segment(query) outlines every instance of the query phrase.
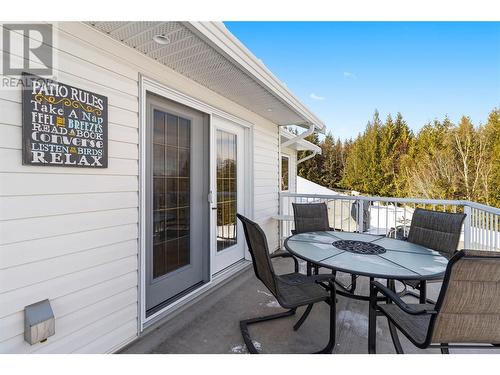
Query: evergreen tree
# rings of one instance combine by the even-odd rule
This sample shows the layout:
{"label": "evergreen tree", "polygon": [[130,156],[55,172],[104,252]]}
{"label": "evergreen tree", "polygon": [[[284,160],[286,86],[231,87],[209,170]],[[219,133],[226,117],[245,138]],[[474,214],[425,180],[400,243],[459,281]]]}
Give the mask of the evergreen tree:
{"label": "evergreen tree", "polygon": [[486,157],[487,163],[484,169],[482,169],[482,185],[485,196],[484,200],[486,204],[490,204],[500,208],[500,109],[496,108],[490,112],[487,122],[483,129],[483,134],[486,141]]}
{"label": "evergreen tree", "polygon": [[[500,109],[495,109],[490,113],[487,123],[483,126],[475,127],[468,117],[463,116],[457,126],[446,117],[441,121],[435,120],[427,124],[414,136],[400,112],[394,118],[389,114],[384,123],[380,122],[379,113],[375,111],[365,130],[354,139],[350,139],[343,142],[339,139],[335,140],[330,132],[320,143],[318,136],[314,134],[306,139],[321,147],[323,153],[298,165],[298,175],[329,188],[340,188],[359,191],[364,194],[402,197],[406,196],[442,199],[465,199],[500,206]],[[305,157],[305,152],[299,152],[299,158]]]}
{"label": "evergreen tree", "polygon": [[[307,160],[298,165],[297,175],[302,177],[314,182],[320,184],[322,183],[322,179],[325,174],[323,169],[324,161],[324,156],[322,153],[321,155],[317,155],[313,158]],[[304,139],[316,145],[320,146],[319,138],[317,133],[313,133]],[[298,153],[298,159],[305,157],[310,151],[305,152],[300,150]]]}

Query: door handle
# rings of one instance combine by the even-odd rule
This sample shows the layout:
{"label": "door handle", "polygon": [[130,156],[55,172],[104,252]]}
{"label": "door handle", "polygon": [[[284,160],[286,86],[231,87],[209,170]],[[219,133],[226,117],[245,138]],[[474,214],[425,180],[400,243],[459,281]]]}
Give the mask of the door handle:
{"label": "door handle", "polygon": [[[213,196],[213,192],[211,190],[208,194],[208,202],[211,204],[215,203],[214,202]],[[217,210],[217,206],[212,206],[211,209],[213,210]]]}

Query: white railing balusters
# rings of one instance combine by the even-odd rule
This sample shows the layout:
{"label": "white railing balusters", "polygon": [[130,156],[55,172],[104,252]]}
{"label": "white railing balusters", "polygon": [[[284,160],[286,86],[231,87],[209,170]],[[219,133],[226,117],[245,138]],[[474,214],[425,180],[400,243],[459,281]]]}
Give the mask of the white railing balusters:
{"label": "white railing balusters", "polygon": [[464,221],[464,248],[467,248],[466,249],[471,247],[471,223],[472,217],[471,217],[473,209],[472,210],[469,206],[465,206],[464,208],[464,212],[466,215],[466,217]]}
{"label": "white railing balusters", "polygon": [[[282,192],[280,196],[280,235],[281,239],[288,237],[293,226],[293,217],[292,202],[308,203],[319,202],[324,202],[328,205],[330,216],[333,211],[333,218],[330,224],[338,229],[351,231],[355,230],[387,235],[393,227],[393,236],[397,237],[398,229],[403,231],[403,235],[407,233],[407,224],[411,222],[413,212],[417,206],[429,206],[435,210],[453,212],[463,212],[467,215],[464,222],[462,239],[464,248],[469,248],[491,250],[499,250],[500,242],[500,230],[499,225],[500,209],[468,201],[452,200],[439,200],[416,198],[402,198],[330,195],[300,194]],[[368,206],[369,214],[366,228],[364,211]],[[385,214],[385,224],[380,216],[383,209]],[[397,210],[401,207],[403,211],[402,219]],[[356,216],[351,214],[355,208]]]}
{"label": "white railing balusters", "polygon": [[344,212],[343,207],[342,200],[340,200],[340,209],[341,213],[340,218],[340,228],[342,232],[343,230],[344,223],[343,220],[343,210]]}
{"label": "white railing balusters", "polygon": [[380,202],[378,202],[377,209],[377,227],[376,225],[377,231],[377,235],[379,234],[380,220]]}
{"label": "white railing balusters", "polygon": [[388,215],[389,211],[389,206],[387,203],[385,206],[385,211],[386,211],[385,215],[386,219],[385,226],[385,234],[387,237],[388,233],[388,223],[389,213]]}
{"label": "white railing balusters", "polygon": [[494,230],[495,234],[494,239],[494,248],[497,249],[499,248],[499,237],[498,232],[499,234],[500,230],[498,223],[498,215],[495,215],[495,221]]}
{"label": "white railing balusters", "polygon": [[397,238],[397,209],[398,207],[396,202],[394,205],[395,209],[394,210],[394,238]]}
{"label": "white railing balusters", "polygon": [[483,239],[484,233],[483,229],[484,227],[484,214],[483,212],[479,212],[479,244],[483,244],[484,243]]}
{"label": "white railing balusters", "polygon": [[493,249],[492,244],[493,246],[494,233],[495,233],[493,229],[493,215],[490,213],[488,213],[488,231],[490,235],[489,241],[489,245],[488,249],[491,250]]}
{"label": "white railing balusters", "polygon": [[407,234],[406,227],[407,220],[406,215],[406,211],[407,205],[405,204],[403,204],[403,236],[406,237],[406,232]]}
{"label": "white railing balusters", "polygon": [[360,200],[354,201],[357,202],[357,222],[358,232],[361,233],[364,231],[364,201]]}

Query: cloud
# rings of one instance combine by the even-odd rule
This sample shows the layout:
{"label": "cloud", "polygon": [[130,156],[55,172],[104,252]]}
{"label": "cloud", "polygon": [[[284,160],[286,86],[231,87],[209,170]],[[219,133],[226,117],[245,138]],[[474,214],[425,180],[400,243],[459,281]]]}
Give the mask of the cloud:
{"label": "cloud", "polygon": [[346,71],[344,71],[343,74],[344,78],[352,79],[356,79],[357,77],[354,73]]}
{"label": "cloud", "polygon": [[316,93],[312,93],[308,96],[312,99],[318,101],[322,101],[326,99],[325,97],[314,94]]}

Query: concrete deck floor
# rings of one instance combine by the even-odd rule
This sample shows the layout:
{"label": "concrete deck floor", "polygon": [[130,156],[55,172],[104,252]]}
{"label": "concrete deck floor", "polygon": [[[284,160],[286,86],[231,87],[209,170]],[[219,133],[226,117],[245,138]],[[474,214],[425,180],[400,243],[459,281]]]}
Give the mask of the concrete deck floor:
{"label": "concrete deck floor", "polygon": [[[280,312],[283,311],[275,299],[254,275],[252,268],[248,268],[228,283],[212,292],[178,315],[143,336],[124,349],[121,353],[188,353],[192,354],[231,353],[247,353],[239,328],[239,320]],[[300,308],[295,316],[262,323],[251,327],[250,332],[255,343],[262,353],[311,353],[324,347],[328,340],[329,308],[326,303],[315,305],[310,315],[298,332],[293,331],[292,327],[305,308]],[[336,346],[333,353],[344,353],[363,354],[367,353],[368,307],[366,302],[352,300],[339,296],[337,304],[337,327]],[[389,333],[386,319],[380,316],[377,320],[377,353],[395,353]],[[278,274],[292,272],[293,265],[290,259],[274,259],[273,263]],[[406,353],[440,353],[436,349],[421,350],[412,345],[401,333],[400,340]],[[481,351],[463,350],[452,350],[451,353],[500,353],[500,350],[485,350]],[[441,284],[431,284],[429,288],[429,297],[435,299]],[[367,291],[367,278],[360,278],[360,289]]]}

